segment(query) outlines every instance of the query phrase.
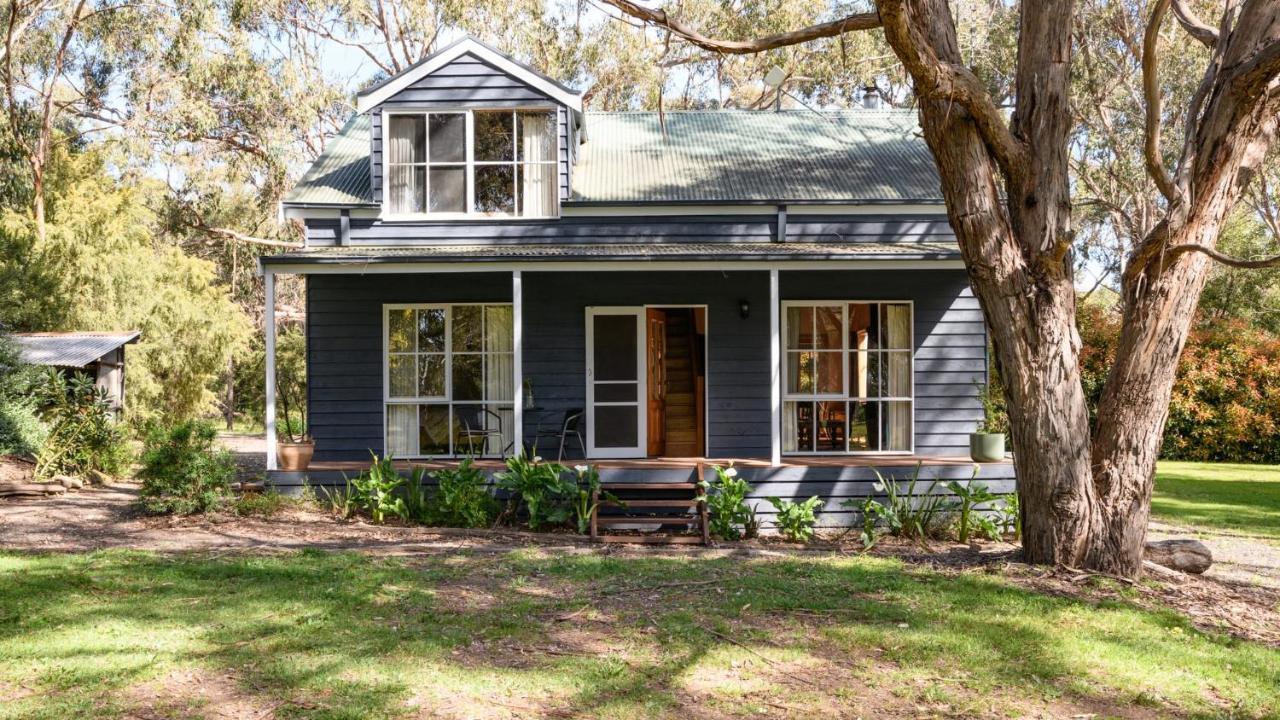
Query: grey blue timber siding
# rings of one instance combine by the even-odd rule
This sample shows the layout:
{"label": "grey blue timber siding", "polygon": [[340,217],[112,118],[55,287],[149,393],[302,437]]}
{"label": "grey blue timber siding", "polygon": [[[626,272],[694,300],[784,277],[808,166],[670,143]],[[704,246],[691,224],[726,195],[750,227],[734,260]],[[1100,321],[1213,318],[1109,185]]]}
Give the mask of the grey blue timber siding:
{"label": "grey blue timber siding", "polygon": [[384,303],[476,302],[510,302],[512,283],[507,272],[441,275],[307,275],[307,314],[309,427],[317,448],[315,460],[367,460],[370,450],[383,453],[383,332],[382,309]]}
{"label": "grey blue timber siding", "polygon": [[978,301],[973,296],[964,270],[941,271],[783,272],[780,277],[780,292],[783,300],[914,300],[915,363],[914,368],[915,398],[915,452],[926,455],[962,456],[968,453],[968,435],[983,416],[976,383],[985,379],[985,327]]}
{"label": "grey blue timber siding", "polygon": [[[387,222],[366,218],[351,219],[351,246],[472,245],[531,243],[562,243],[769,242],[777,238],[777,214],[766,214],[661,216],[565,217],[554,220],[513,220],[500,223],[478,221],[466,222]],[[945,215],[897,216],[881,215],[813,216],[787,215],[786,240],[797,242],[955,242]],[[307,220],[307,244],[313,248],[338,244],[339,220]]]}
{"label": "grey blue timber siding", "polygon": [[[532,383],[536,404],[548,410],[543,422],[553,422],[565,409],[582,407],[585,400],[585,307],[590,306],[661,304],[708,305],[708,419],[710,456],[767,457],[770,444],[768,288],[765,271],[557,273],[525,271],[524,374]],[[511,281],[507,273],[424,275],[308,275],[308,323],[311,417],[317,460],[357,460],[382,447],[382,307],[383,303],[511,301]],[[783,300],[852,299],[909,299],[915,301],[916,389],[916,453],[962,457],[967,451],[967,436],[982,415],[974,381],[983,378],[985,338],[981,316],[962,271],[782,271],[781,290]],[[739,300],[748,300],[752,309],[748,318],[739,317]],[[525,429],[532,435],[539,418],[530,416]]]}
{"label": "grey blue timber siding", "polygon": [[[707,425],[709,432],[708,454],[757,457],[768,456],[770,446],[768,274],[762,271],[738,272],[617,272],[595,274],[525,273],[523,283],[525,298],[524,373],[532,381],[535,403],[548,409],[546,421],[561,417],[565,409],[583,407],[585,400],[585,309],[589,306],[629,306],[649,304],[686,305],[707,305]],[[746,320],[740,317],[738,300],[746,299],[754,309]]]}
{"label": "grey blue timber siding", "polygon": [[382,203],[382,111],[481,108],[543,108],[556,110],[559,141],[559,182],[561,199],[568,199],[570,190],[570,120],[568,110],[540,91],[488,64],[471,54],[466,54],[414,83],[371,110],[370,163],[373,198],[376,203]]}

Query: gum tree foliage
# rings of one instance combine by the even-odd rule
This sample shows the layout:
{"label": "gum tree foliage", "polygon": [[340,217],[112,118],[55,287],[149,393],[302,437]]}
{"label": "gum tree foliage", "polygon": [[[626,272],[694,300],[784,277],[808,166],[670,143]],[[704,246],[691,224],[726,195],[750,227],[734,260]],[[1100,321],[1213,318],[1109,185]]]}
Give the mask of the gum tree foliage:
{"label": "gum tree foliage", "polygon": [[0,309],[0,320],[17,329],[105,330],[141,329],[143,341],[128,348],[128,411],[132,420],[178,420],[206,413],[213,405],[212,387],[230,355],[246,341],[249,328],[245,318],[216,279],[215,266],[163,241],[158,221],[147,201],[161,190],[154,181],[123,182],[107,172],[102,150],[71,153],[58,149],[50,165],[57,180],[48,185],[46,228],[41,238],[31,214],[11,208],[0,209],[0,266],[19,268],[17,272],[0,274],[0,295],[9,301]]}

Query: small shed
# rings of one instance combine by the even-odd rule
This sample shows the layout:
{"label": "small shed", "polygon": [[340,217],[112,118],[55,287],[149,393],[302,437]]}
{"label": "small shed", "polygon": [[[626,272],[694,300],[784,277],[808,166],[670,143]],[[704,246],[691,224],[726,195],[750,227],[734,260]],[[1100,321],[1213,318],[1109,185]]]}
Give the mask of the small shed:
{"label": "small shed", "polygon": [[25,363],[54,367],[67,371],[85,372],[95,378],[96,385],[105,390],[110,400],[112,411],[118,415],[125,408],[125,346],[137,342],[140,337],[140,330],[114,332],[51,332],[15,333],[11,335]]}

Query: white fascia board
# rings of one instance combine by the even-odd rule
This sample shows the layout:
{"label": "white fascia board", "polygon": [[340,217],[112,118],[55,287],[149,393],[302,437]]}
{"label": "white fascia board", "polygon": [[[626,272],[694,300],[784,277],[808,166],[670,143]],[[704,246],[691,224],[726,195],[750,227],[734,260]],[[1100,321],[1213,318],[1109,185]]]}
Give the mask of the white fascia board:
{"label": "white fascia board", "polygon": [[[287,219],[315,220],[332,219],[338,219],[341,215],[342,210],[347,208],[303,207],[290,207],[286,206],[283,210],[283,217]],[[376,208],[350,208],[349,213],[351,218],[368,218],[375,219],[380,217],[380,211]]]}
{"label": "white fascia board", "polygon": [[[562,205],[560,217],[624,218],[629,217],[672,217],[746,215],[772,216],[777,214],[779,205],[645,205],[593,206]],[[907,216],[946,215],[945,205],[900,205],[886,204],[864,205],[817,205],[783,204],[790,215],[821,215],[844,216],[873,215]],[[340,213],[340,208],[284,206],[284,217],[291,219],[336,219]],[[448,223],[445,218],[415,217],[397,218],[383,216],[376,207],[350,208],[351,218],[381,219],[388,222],[406,221]],[[486,220],[496,222],[511,222],[514,218],[494,218],[468,217],[453,219],[471,222]],[[556,218],[542,218],[549,221]]]}
{"label": "white fascia board", "polygon": [[480,273],[521,271],[532,272],[584,272],[709,271],[734,270],[749,271],[880,270],[919,270],[964,269],[964,262],[958,259],[862,260],[769,261],[765,260],[711,261],[596,261],[484,262],[475,260],[456,262],[389,262],[367,263],[356,260],[342,263],[271,263],[271,256],[263,256],[260,262],[273,272],[285,274],[356,274]]}
{"label": "white fascia board", "polygon": [[583,110],[582,95],[568,91],[507,57],[470,38],[466,38],[430,57],[421,64],[406,71],[366,95],[357,95],[357,110],[361,113],[368,112],[411,85],[465,54],[472,54],[512,76],[537,89],[567,107],[579,113]]}
{"label": "white fascia board", "polygon": [[945,204],[903,204],[879,203],[836,205],[822,204],[789,203],[786,207],[791,215],[946,215],[947,210]]}
{"label": "white fascia board", "polygon": [[785,202],[769,204],[733,204],[683,205],[679,204],[627,205],[575,205],[571,203],[561,203],[561,217],[614,217],[724,215],[775,215],[782,206],[790,215],[937,215],[946,213],[945,204],[900,204],[884,203],[862,204],[810,204]]}

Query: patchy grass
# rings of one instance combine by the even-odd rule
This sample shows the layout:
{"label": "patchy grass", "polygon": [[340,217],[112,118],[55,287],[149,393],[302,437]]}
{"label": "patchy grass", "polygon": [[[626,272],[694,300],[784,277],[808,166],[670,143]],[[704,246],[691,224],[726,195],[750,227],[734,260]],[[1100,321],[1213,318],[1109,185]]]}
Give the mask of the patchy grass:
{"label": "patchy grass", "polygon": [[1280,466],[1160,461],[1158,465],[1152,505],[1153,516],[1168,522],[1208,530],[1228,531],[1256,536],[1273,541],[1280,541]]}
{"label": "patchy grass", "polygon": [[661,554],[621,557],[591,552],[521,550],[497,554],[458,552],[397,559],[309,551],[281,556],[163,555],[123,551],[68,555],[0,555],[0,718],[121,717],[146,708],[149,716],[275,716],[281,718],[490,717],[675,718],[949,715],[1002,717],[1027,714],[1145,717],[1190,716],[1279,717],[1280,650],[1200,632],[1178,614],[1138,610],[1123,600],[1095,603],[1034,593],[978,571],[948,577],[887,558],[824,556],[789,558],[699,558]]}

